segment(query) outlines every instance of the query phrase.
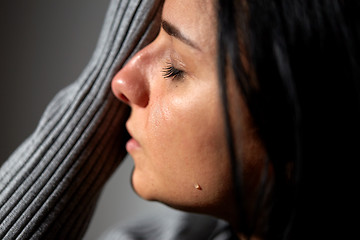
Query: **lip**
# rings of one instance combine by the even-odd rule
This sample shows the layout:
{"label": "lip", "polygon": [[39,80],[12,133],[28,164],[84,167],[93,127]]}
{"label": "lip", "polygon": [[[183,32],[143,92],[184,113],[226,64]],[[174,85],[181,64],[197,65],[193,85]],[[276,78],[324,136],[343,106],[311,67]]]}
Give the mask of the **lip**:
{"label": "lip", "polygon": [[131,138],[126,144],[126,148],[127,152],[131,153],[132,152],[139,148],[140,148],[140,144],[133,138]]}
{"label": "lip", "polygon": [[126,144],[126,149],[128,153],[130,153],[134,151],[139,148],[140,148],[140,144],[139,143],[133,136],[126,123],[126,127],[128,132],[131,137]]}

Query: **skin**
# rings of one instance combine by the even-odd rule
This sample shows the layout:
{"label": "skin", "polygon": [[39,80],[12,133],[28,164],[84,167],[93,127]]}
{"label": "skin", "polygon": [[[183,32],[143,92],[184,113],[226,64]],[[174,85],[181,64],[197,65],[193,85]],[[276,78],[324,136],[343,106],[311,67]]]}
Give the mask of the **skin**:
{"label": "skin", "polygon": [[[164,5],[162,17],[164,23],[157,38],[149,45],[139,52],[117,73],[112,82],[113,94],[132,108],[131,115],[126,125],[132,138],[127,145],[127,149],[134,160],[135,166],[132,178],[133,186],[138,195],[145,199],[159,201],[178,209],[209,214],[227,220],[235,225],[236,219],[236,206],[233,194],[233,184],[227,144],[224,130],[223,109],[220,97],[217,76],[216,49],[216,23],[213,2],[209,0],[167,0]],[[244,142],[244,154],[249,171],[245,171],[247,175],[257,179],[259,161],[251,157],[253,151],[259,151],[256,136],[252,130],[243,132],[240,137]],[[246,107],[240,104],[242,116],[238,122],[246,129],[253,129]],[[175,77],[164,77],[164,70],[172,65],[183,73]],[[240,97],[235,93],[229,93],[237,102]],[[181,34],[169,29],[168,25],[174,26]],[[252,181],[253,186],[257,185],[257,180]]]}

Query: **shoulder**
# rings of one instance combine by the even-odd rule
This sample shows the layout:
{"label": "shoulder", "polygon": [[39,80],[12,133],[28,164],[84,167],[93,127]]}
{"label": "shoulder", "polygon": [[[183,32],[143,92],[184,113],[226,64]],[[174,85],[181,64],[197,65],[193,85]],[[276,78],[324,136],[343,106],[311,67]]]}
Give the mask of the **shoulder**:
{"label": "shoulder", "polygon": [[137,239],[146,240],[172,240],[172,239],[176,240],[195,239],[199,240],[203,239],[222,240],[230,240],[234,237],[228,224],[221,220],[211,217],[198,214],[193,214],[176,211],[175,212],[167,213],[155,214],[138,219],[125,223],[121,223],[107,231],[101,238],[107,240],[133,240]]}

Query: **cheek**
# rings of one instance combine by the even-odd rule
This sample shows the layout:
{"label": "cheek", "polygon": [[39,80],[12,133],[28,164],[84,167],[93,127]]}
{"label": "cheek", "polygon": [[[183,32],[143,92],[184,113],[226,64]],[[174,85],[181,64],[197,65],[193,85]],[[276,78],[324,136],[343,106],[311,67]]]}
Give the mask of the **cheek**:
{"label": "cheek", "polygon": [[[230,168],[227,153],[226,143],[224,135],[223,125],[219,103],[214,99],[194,97],[172,97],[169,99],[162,99],[149,106],[149,113],[146,127],[147,137],[147,141],[146,149],[148,158],[143,168],[146,173],[142,172],[143,181],[150,181],[152,184],[151,188],[156,188],[156,190],[151,192],[148,198],[158,200],[174,206],[206,205],[210,203],[217,205],[227,193],[230,187]],[[202,190],[200,191],[193,187],[197,184],[201,185]]]}
{"label": "cheek", "polygon": [[215,115],[214,106],[209,108],[212,104],[203,101],[180,98],[173,97],[172,99],[162,101],[152,107],[148,129],[149,137],[149,144],[151,144],[152,154],[156,155],[162,162],[165,166],[173,168],[179,166],[190,165],[205,164],[204,159],[216,159],[220,154],[220,146],[224,144],[222,137],[223,134],[221,121],[216,120]]}

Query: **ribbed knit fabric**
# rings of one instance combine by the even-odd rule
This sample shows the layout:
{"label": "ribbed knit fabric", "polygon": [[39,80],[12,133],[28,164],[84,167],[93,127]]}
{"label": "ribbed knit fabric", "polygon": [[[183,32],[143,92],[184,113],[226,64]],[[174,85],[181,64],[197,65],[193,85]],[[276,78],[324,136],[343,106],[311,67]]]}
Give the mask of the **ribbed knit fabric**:
{"label": "ribbed knit fabric", "polygon": [[114,98],[110,90],[110,83],[113,76],[131,56],[155,37],[158,31],[162,0],[112,0],[109,7],[101,35],[98,44],[91,60],[79,78],[71,85],[59,93],[48,106],[42,117],[36,130],[12,155],[3,165],[0,170],[0,239],[81,239],[87,227],[102,187],[120,163],[126,153],[124,147],[127,136],[124,125],[130,109]]}

